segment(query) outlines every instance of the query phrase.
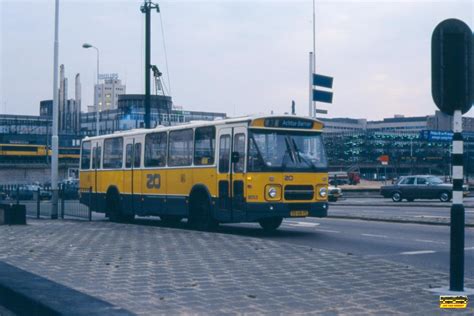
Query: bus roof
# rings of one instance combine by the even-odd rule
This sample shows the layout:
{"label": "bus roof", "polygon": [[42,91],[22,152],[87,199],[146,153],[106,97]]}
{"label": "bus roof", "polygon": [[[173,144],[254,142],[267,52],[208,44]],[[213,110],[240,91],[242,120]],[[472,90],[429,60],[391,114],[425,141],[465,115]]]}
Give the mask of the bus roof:
{"label": "bus roof", "polygon": [[[258,128],[271,128],[276,126],[265,126],[266,119],[274,125],[283,122],[313,122],[312,126],[306,129],[321,130],[324,125],[321,121],[314,118],[292,115],[259,115],[257,116],[247,116],[213,120],[215,121],[207,121],[203,120],[199,121],[191,121],[186,123],[170,126],[166,126],[160,125],[150,129],[144,129],[144,128],[119,131],[110,134],[106,134],[98,136],[86,137],[82,140],[92,140],[112,137],[121,136],[126,136],[141,135],[145,133],[150,133],[160,131],[178,130],[185,128],[192,128],[208,126],[213,126],[231,124],[235,123],[248,122],[250,126]],[[301,128],[284,126],[285,129],[296,129],[301,130]],[[282,128],[282,126],[278,126],[278,127]]]}

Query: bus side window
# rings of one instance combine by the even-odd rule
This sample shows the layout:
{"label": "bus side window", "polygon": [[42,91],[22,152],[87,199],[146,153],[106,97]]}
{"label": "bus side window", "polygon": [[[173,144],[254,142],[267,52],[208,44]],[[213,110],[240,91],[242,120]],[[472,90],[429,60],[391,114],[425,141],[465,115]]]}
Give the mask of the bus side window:
{"label": "bus side window", "polygon": [[106,139],[104,141],[104,147],[103,168],[105,169],[122,168],[123,156],[123,138],[119,137],[114,138]]}
{"label": "bus side window", "polygon": [[230,169],[229,170],[230,156],[230,135],[223,135],[220,137],[219,154],[219,173],[228,173]]}
{"label": "bus side window", "polygon": [[91,157],[91,143],[89,140],[88,142],[84,142],[82,143],[81,160],[81,169],[83,170],[90,169]]}
{"label": "bus side window", "polygon": [[141,143],[135,143],[134,154],[134,166],[135,168],[139,168],[140,167],[141,159]]}
{"label": "bus side window", "polygon": [[147,134],[145,138],[145,152],[144,163],[145,167],[163,167],[166,165],[167,145],[167,132],[161,132],[159,133],[155,133]]}
{"label": "bus side window", "polygon": [[97,146],[93,148],[92,163],[92,168],[94,169],[98,169],[100,168],[101,152],[101,147],[97,147]]}
{"label": "bus side window", "polygon": [[125,168],[131,168],[132,162],[132,144],[127,144],[126,147],[126,155],[125,164]]}
{"label": "bus side window", "polygon": [[169,149],[168,166],[191,166],[193,159],[193,134],[194,134],[192,129],[181,130],[171,131],[169,134]]}
{"label": "bus side window", "polygon": [[210,165],[214,164],[215,149],[215,127],[211,126],[212,127],[206,127],[196,128],[195,133],[195,138],[194,165]]}
{"label": "bus side window", "polygon": [[245,134],[241,133],[239,133],[234,135],[234,147],[233,151],[238,152],[240,158],[238,162],[234,164],[234,172],[244,173],[245,153]]}

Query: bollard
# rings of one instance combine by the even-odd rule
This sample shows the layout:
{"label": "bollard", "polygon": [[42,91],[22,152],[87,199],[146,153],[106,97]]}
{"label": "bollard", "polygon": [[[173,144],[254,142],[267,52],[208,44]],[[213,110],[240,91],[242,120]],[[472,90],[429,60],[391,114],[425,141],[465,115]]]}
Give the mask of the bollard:
{"label": "bollard", "polygon": [[37,191],[37,219],[41,218],[40,217],[40,188],[38,188]]}
{"label": "bollard", "polygon": [[89,190],[89,200],[88,207],[89,217],[89,221],[93,220],[92,219],[92,208],[91,210],[92,204],[92,187],[90,187]]}
{"label": "bollard", "polygon": [[19,205],[20,199],[19,193],[20,189],[19,191],[19,186],[17,186],[16,189],[16,204]]}
{"label": "bollard", "polygon": [[61,209],[61,214],[60,214],[62,219],[64,219],[65,205],[64,193],[63,189],[60,189],[59,194]]}

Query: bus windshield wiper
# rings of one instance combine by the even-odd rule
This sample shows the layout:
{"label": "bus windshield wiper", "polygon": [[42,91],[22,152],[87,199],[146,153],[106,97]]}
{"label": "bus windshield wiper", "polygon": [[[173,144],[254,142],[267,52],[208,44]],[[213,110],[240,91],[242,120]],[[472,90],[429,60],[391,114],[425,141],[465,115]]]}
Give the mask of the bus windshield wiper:
{"label": "bus windshield wiper", "polygon": [[286,153],[287,152],[288,153],[291,160],[294,164],[296,161],[296,156],[292,148],[288,139],[288,136],[285,137],[285,142],[287,149]]}
{"label": "bus windshield wiper", "polygon": [[303,162],[309,165],[310,167],[315,168],[315,165],[309,160],[303,156],[302,156],[300,151],[297,146],[295,141],[292,137],[292,140],[293,146],[299,160],[299,162]]}

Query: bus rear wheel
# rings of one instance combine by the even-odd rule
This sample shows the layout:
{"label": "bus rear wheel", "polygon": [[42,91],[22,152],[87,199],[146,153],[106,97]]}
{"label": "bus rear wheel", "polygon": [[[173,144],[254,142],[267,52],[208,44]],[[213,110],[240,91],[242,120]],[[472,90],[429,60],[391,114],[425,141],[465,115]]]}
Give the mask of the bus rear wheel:
{"label": "bus rear wheel", "polygon": [[190,208],[189,217],[188,221],[192,228],[194,228],[198,230],[207,231],[217,228],[218,222],[213,218],[211,210],[211,206],[208,198],[205,194],[201,193],[191,194],[190,203]]}
{"label": "bus rear wheel", "polygon": [[270,217],[272,218],[267,218],[259,220],[259,223],[260,225],[264,230],[269,232],[277,230],[280,226],[282,222],[283,218],[281,217]]}
{"label": "bus rear wheel", "polygon": [[119,193],[115,190],[111,190],[107,193],[106,200],[107,213],[111,222],[116,222],[120,223],[131,222],[134,218],[134,214],[124,214],[122,208],[120,201],[120,197]]}

